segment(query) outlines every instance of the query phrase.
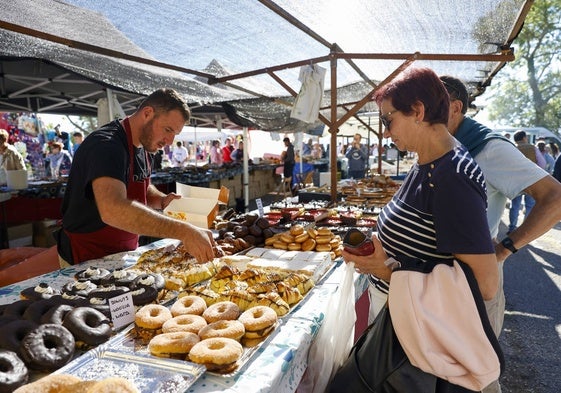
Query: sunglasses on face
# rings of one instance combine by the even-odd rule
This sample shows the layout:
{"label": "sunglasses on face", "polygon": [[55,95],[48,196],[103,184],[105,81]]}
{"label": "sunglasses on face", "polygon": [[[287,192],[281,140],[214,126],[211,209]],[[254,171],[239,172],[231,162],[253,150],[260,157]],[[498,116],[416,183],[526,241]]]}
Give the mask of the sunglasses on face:
{"label": "sunglasses on face", "polygon": [[392,122],[392,119],[387,118],[397,112],[400,112],[400,110],[394,110],[380,116],[380,119],[385,129],[388,129],[386,130],[390,131],[390,126]]}

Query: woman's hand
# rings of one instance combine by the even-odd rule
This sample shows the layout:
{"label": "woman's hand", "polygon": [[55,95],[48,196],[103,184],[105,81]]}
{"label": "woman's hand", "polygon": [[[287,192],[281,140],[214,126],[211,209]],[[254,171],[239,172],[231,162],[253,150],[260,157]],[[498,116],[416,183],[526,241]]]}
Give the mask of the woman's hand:
{"label": "woman's hand", "polygon": [[374,244],[374,253],[366,256],[358,256],[345,251],[343,247],[342,254],[343,259],[347,263],[352,262],[355,264],[355,268],[358,273],[365,274],[371,274],[379,278],[389,281],[391,274],[391,270],[384,263],[388,258],[388,257],[381,244],[376,234],[372,234],[372,240]]}

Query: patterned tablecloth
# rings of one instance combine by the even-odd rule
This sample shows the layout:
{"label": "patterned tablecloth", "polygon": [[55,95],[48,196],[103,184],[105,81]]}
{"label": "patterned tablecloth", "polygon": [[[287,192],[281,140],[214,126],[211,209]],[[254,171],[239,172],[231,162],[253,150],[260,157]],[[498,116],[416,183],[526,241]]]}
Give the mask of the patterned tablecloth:
{"label": "patterned tablecloth", "polygon": [[[295,392],[307,366],[307,353],[322,323],[328,304],[329,297],[337,287],[344,269],[340,261],[299,305],[277,329],[269,343],[260,348],[258,356],[254,356],[241,372],[232,377],[224,377],[207,374],[203,375],[187,392],[201,393],[229,391],[242,393],[263,392]],[[55,288],[60,288],[72,278],[77,271],[82,270],[90,266],[102,266],[110,270],[119,267],[129,267],[135,264],[141,253],[149,249],[164,247],[177,241],[165,239],[143,246],[132,252],[121,253],[90,261],[80,265],[59,270],[4,287],[0,289],[0,304],[10,303],[19,299],[19,293],[24,289],[45,281]],[[357,300],[367,287],[367,276],[355,274],[355,294]]]}

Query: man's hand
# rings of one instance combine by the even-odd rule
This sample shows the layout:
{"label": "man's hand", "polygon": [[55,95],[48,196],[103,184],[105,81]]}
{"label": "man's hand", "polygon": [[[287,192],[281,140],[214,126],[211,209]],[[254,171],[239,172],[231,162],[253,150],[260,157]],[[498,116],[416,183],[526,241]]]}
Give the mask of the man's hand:
{"label": "man's hand", "polygon": [[172,192],[166,195],[161,198],[161,209],[163,210],[170,204],[172,200],[181,198],[181,196]]}

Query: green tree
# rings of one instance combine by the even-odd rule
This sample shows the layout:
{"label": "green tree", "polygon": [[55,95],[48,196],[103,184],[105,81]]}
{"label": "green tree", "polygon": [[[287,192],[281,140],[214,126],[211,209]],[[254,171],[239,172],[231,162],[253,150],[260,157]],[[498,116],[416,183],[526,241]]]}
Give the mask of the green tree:
{"label": "green tree", "polygon": [[489,113],[489,119],[503,125],[518,127],[531,126],[543,126],[557,132],[561,126],[561,0],[539,0],[534,2],[519,35],[513,44],[516,60],[506,65],[496,77],[489,90],[491,97],[487,109]]}

